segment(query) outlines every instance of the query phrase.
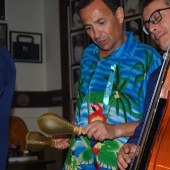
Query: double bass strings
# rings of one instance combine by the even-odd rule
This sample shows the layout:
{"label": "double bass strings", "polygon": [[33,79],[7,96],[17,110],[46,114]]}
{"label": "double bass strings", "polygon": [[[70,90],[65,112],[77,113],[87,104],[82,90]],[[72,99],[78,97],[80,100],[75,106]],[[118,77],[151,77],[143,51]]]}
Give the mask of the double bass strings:
{"label": "double bass strings", "polygon": [[[140,148],[141,141],[142,141],[146,126],[150,115],[153,104],[155,100],[155,97],[156,95],[160,95],[160,91],[159,94],[158,93],[158,88],[160,88],[160,84],[162,79],[162,73],[163,73],[165,68],[167,64],[167,61],[170,48],[170,43],[169,43],[167,51],[163,54],[162,59],[163,57],[163,62],[160,73],[158,77],[158,79],[153,93],[149,106],[144,122],[141,132],[141,133],[138,140],[136,149],[132,158],[132,160],[129,167],[129,170],[133,170],[132,169],[134,166],[135,160],[137,153],[139,146]],[[157,106],[158,102],[158,100],[156,104]]]}

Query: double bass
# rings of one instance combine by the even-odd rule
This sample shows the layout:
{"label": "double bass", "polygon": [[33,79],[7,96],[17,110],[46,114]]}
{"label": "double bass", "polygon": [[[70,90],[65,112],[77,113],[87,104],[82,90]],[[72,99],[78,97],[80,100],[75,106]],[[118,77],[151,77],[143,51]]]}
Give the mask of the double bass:
{"label": "double bass", "polygon": [[[163,58],[164,59],[158,79],[148,110],[140,136],[138,142],[137,147],[140,146],[139,154],[137,158],[133,157],[129,170],[166,170],[170,169],[170,90],[170,56],[169,52],[170,44],[167,51],[167,52],[164,53]],[[164,110],[161,109],[164,108]],[[161,116],[159,115],[162,114]]]}

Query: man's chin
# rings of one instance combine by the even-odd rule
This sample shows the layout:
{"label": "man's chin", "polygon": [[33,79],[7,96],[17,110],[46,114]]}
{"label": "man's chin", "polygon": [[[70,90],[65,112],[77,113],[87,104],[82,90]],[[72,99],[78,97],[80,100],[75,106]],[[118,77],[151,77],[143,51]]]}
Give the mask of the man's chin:
{"label": "man's chin", "polygon": [[167,51],[169,44],[167,43],[163,43],[165,44],[161,44],[159,45],[162,51]]}

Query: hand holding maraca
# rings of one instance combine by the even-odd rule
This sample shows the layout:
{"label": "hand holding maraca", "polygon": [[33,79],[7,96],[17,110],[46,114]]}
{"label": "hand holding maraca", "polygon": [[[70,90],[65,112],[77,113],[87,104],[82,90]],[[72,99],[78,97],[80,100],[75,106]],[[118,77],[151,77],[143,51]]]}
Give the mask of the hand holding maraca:
{"label": "hand holding maraca", "polygon": [[[71,123],[60,116],[54,113],[46,113],[39,117],[37,121],[38,123],[39,129],[43,132],[49,135],[57,135],[70,134],[81,135],[83,129],[82,126],[78,126],[74,124]],[[63,149],[67,148],[69,145],[69,139],[67,138],[62,138],[58,139],[46,137],[46,136],[38,132],[29,132],[26,136],[26,147],[29,151],[36,152],[37,152],[43,149],[48,146]]]}
{"label": "hand holding maraca", "polygon": [[56,135],[54,136],[53,137],[54,141],[55,139],[55,145],[53,147],[60,150],[63,149],[67,149],[70,145],[71,136],[69,135]]}

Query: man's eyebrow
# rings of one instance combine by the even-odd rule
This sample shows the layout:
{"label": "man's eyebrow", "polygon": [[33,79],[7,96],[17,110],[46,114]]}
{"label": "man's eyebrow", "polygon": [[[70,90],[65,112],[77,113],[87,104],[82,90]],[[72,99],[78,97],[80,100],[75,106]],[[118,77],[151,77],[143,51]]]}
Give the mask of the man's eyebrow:
{"label": "man's eyebrow", "polygon": [[91,26],[91,24],[83,24],[84,27],[89,26]]}
{"label": "man's eyebrow", "polygon": [[100,22],[102,20],[107,20],[104,18],[100,18],[95,21],[96,22]]}
{"label": "man's eyebrow", "polygon": [[[105,18],[100,18],[95,21],[93,22],[96,23],[97,23],[103,20],[105,20]],[[83,24],[84,28],[86,26],[91,26],[93,24]]]}

